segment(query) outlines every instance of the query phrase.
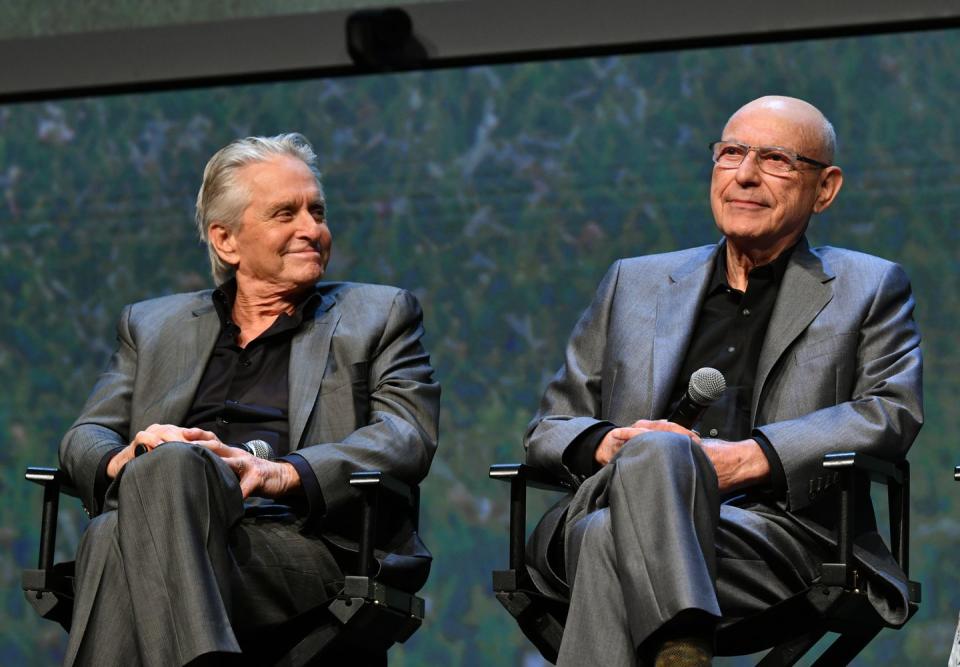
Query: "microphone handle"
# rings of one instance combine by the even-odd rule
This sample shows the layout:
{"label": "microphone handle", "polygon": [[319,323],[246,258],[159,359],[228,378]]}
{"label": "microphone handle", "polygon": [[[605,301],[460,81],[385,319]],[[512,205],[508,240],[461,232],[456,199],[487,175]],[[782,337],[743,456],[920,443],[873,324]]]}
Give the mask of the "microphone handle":
{"label": "microphone handle", "polygon": [[709,405],[702,405],[693,401],[686,391],[677,406],[667,419],[687,429],[692,429],[695,424],[697,424]]}

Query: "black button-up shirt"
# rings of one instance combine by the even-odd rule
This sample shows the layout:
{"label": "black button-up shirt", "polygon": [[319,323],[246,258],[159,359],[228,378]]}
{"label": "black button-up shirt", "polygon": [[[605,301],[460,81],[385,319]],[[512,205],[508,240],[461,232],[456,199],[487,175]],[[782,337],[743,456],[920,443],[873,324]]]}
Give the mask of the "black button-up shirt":
{"label": "black button-up shirt", "polygon": [[[749,273],[747,290],[743,292],[729,286],[726,275],[726,244],[719,249],[710,280],[686,354],[672,391],[668,409],[663,419],[670,414],[686,390],[692,373],[702,367],[712,367],[722,372],[726,381],[727,389],[719,400],[707,409],[696,428],[702,437],[736,441],[752,437],[758,442],[769,462],[771,471],[770,485],[775,496],[783,496],[786,486],[783,467],[773,447],[761,433],[751,430],[750,412],[756,372],[766,332],[793,248],[788,249],[769,264],[753,268]],[[583,433],[564,453],[564,464],[575,473],[588,476],[599,468],[594,459],[595,449],[613,426],[604,421]]]}
{"label": "black button-up shirt", "polygon": [[311,317],[320,297],[315,292],[302,301],[291,315],[281,314],[269,328],[242,349],[236,342],[241,329],[232,321],[232,310],[236,295],[236,282],[232,279],[213,292],[213,302],[221,323],[221,330],[183,426],[200,428],[214,432],[224,443],[234,445],[256,439],[268,442],[278,457],[290,453],[288,417],[289,392],[288,375],[291,340],[305,319]]}
{"label": "black button-up shirt", "polygon": [[686,390],[691,376],[698,368],[711,367],[723,372],[727,388],[721,398],[708,408],[696,427],[701,436],[736,441],[751,437],[750,413],[756,371],[766,332],[792,249],[785,251],[773,263],[753,268],[749,273],[746,292],[731,288],[727,282],[725,246],[720,249],[693,334],[671,396],[669,414],[678,403]]}
{"label": "black button-up shirt", "polygon": [[[213,432],[227,445],[236,445],[255,439],[264,440],[272,446],[277,457],[293,465],[299,475],[306,504],[295,498],[288,499],[298,511],[308,514],[307,526],[314,527],[327,510],[318,479],[306,459],[290,450],[288,414],[289,396],[288,372],[292,338],[305,320],[312,318],[321,296],[314,291],[299,304],[292,315],[281,314],[269,328],[242,349],[236,342],[240,329],[232,320],[232,310],[236,295],[236,281],[230,280],[214,291],[212,296],[215,309],[220,319],[221,329],[192,403],[182,426],[202,428]],[[118,447],[103,456],[98,467],[94,490],[101,502],[111,482],[106,472],[109,462],[124,447]]]}

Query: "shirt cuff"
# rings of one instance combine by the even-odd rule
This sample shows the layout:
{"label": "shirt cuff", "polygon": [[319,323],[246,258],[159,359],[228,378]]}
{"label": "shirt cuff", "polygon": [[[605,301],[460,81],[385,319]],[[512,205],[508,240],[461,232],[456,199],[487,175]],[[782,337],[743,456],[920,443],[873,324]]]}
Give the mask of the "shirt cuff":
{"label": "shirt cuff", "polygon": [[562,462],[565,467],[573,473],[582,477],[590,477],[602,467],[595,459],[595,452],[605,436],[616,427],[609,422],[599,422],[579,434],[575,440],[563,451]]}
{"label": "shirt cuff", "polygon": [[770,472],[770,485],[772,493],[776,499],[782,499],[786,497],[786,475],[781,461],[776,451],[770,442],[764,434],[758,430],[754,430],[751,437],[758,443],[768,461]]}
{"label": "shirt cuff", "polygon": [[324,516],[326,511],[326,506],[317,476],[306,459],[299,454],[291,453],[276,460],[291,463],[300,477],[301,485],[308,506],[307,517],[305,525],[311,532],[315,532]]}
{"label": "shirt cuff", "polygon": [[104,506],[105,496],[108,489],[113,480],[107,475],[107,469],[111,460],[124,449],[123,445],[110,450],[103,455],[98,465],[94,480],[94,499],[96,503],[96,507],[90,508],[90,513],[94,516],[99,514]]}

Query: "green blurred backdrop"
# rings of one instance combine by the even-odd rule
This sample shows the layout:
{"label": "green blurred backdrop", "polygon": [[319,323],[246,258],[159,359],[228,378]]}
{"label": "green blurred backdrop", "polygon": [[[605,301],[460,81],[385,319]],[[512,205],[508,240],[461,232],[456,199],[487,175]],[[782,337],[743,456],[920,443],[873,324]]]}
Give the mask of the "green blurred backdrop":
{"label": "green blurred backdrop", "polygon": [[[687,51],[0,106],[0,587],[0,665],[53,665],[59,661],[66,639],[58,626],[35,619],[19,592],[19,569],[35,560],[40,491],[21,480],[26,464],[54,464],[58,439],[76,414],[113,347],[115,321],[123,304],[157,295],[209,286],[205,254],[193,235],[192,207],[205,161],[213,151],[238,136],[300,130],[314,142],[324,173],[334,240],[330,278],[389,283],[413,290],[425,306],[428,348],[444,388],[441,447],[424,490],[423,530],[437,560],[426,590],[429,618],[415,638],[392,653],[393,665],[539,665],[540,660],[490,594],[490,569],[506,565],[506,490],[485,477],[489,463],[521,459],[520,437],[547,379],[558,367],[566,338],[610,262],[617,257],[676,249],[717,239],[706,199],[711,162],[706,148],[738,105],[761,94],[782,93],[809,99],[833,120],[840,138],[839,160],[848,177],[839,201],[811,229],[812,242],[856,248],[902,262],[914,282],[926,361],[926,425],[913,451],[913,576],[925,585],[920,614],[901,632],[886,631],[865,651],[859,665],[944,664],[960,604],[960,575],[951,558],[960,542],[960,488],[953,485],[960,361],[955,343],[960,267],[960,119],[956,111],[960,81],[960,31],[942,31]],[[68,502],[60,524],[59,557],[69,560],[85,521],[78,505]]]}

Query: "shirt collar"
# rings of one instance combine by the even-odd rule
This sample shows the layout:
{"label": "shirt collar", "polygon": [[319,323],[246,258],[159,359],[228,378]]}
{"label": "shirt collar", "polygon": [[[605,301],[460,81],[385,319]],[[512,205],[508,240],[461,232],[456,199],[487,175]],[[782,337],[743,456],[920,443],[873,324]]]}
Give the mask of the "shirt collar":
{"label": "shirt collar", "polygon": [[[780,254],[774,261],[767,264],[755,267],[748,273],[748,279],[772,279],[773,283],[779,285],[782,279],[794,250],[799,244],[795,243]],[[726,258],[726,240],[721,243],[714,266],[707,293],[712,295],[716,291],[730,289],[727,279],[726,272],[727,265]]]}
{"label": "shirt collar", "polygon": [[[314,288],[300,300],[292,314],[281,314],[267,332],[271,333],[299,328],[303,321],[311,317],[322,299],[318,290]],[[232,322],[232,309],[237,295],[237,284],[235,278],[231,278],[216,288],[212,294],[212,301],[221,323],[221,328],[226,329],[237,326]]]}

